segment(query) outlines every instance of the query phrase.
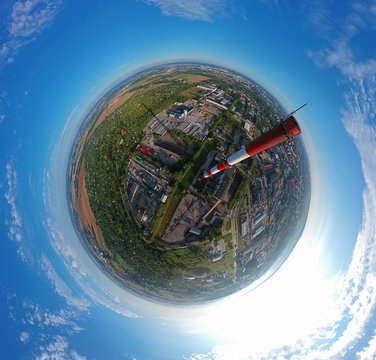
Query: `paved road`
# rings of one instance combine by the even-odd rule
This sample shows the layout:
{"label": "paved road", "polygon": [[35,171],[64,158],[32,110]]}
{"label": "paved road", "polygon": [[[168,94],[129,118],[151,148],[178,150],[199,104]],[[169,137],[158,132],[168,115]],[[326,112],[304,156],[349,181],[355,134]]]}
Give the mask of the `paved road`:
{"label": "paved road", "polygon": [[238,247],[238,239],[237,222],[239,207],[239,205],[236,205],[231,211],[230,217],[231,219],[231,225],[232,241],[235,254],[234,257],[234,283],[236,280],[236,271],[237,267],[236,260],[236,251]]}
{"label": "paved road", "polygon": [[251,236],[252,212],[252,206],[251,199],[252,199],[249,186],[247,186],[247,200],[246,198],[247,204],[247,213],[248,231],[246,239],[249,240],[247,241],[251,240]]}

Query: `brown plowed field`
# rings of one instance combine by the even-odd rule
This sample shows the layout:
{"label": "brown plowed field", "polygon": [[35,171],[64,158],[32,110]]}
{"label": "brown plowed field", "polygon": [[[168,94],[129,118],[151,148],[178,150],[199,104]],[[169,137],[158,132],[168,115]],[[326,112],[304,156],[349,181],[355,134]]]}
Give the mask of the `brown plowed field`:
{"label": "brown plowed field", "polygon": [[210,79],[210,78],[205,76],[199,75],[188,75],[187,78],[187,82],[189,83],[193,83],[205,81]]}
{"label": "brown plowed field", "polygon": [[95,218],[90,206],[89,199],[85,183],[85,165],[83,161],[82,164],[79,175],[78,194],[74,194],[73,199],[73,204],[78,216],[79,221],[81,227],[87,229],[97,241],[102,250],[107,250],[104,239],[103,234],[101,230],[97,225]]}

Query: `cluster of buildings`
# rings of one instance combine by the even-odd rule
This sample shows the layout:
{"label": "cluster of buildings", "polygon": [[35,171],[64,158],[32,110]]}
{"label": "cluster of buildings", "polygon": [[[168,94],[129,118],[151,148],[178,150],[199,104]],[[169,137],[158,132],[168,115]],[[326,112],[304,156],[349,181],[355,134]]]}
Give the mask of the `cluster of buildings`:
{"label": "cluster of buildings", "polygon": [[157,210],[160,203],[165,203],[171,190],[169,183],[171,181],[168,174],[140,156],[136,156],[129,161],[125,185],[126,208],[132,215],[139,227],[144,228],[144,234],[146,235],[150,234],[152,224]]}
{"label": "cluster of buildings", "polygon": [[208,247],[208,252],[211,257],[210,261],[211,263],[215,263],[221,260],[226,256],[227,250],[226,243],[223,238],[219,240],[213,240]]}
{"label": "cluster of buildings", "polygon": [[[168,170],[162,171],[154,165],[152,159],[158,160],[162,163],[170,166],[186,159],[192,155],[186,147],[182,146],[181,142],[174,137],[174,131],[184,133],[188,136],[202,141],[207,137],[209,130],[220,114],[227,109],[226,105],[232,98],[228,96],[224,97],[225,92],[215,86],[206,87],[207,93],[198,99],[194,99],[181,103],[176,103],[162,111],[148,122],[145,131],[143,142],[137,145],[136,149],[142,156],[136,156],[131,159],[127,168],[125,192],[127,209],[133,216],[138,225],[142,228],[145,234],[150,234],[153,221],[160,203],[165,203],[171,190],[169,185],[171,178]],[[171,243],[181,243],[189,236],[201,236],[201,230],[196,226],[209,208],[208,202],[188,192],[181,200],[170,222],[163,235],[162,240]],[[149,157],[150,161],[144,158]]]}
{"label": "cluster of buildings", "polygon": [[[283,223],[285,207],[289,204],[291,194],[301,188],[302,184],[295,175],[298,169],[292,167],[300,161],[294,144],[281,144],[256,156],[252,161],[249,159],[206,180],[203,185],[205,197],[191,189],[187,189],[174,212],[162,236],[162,240],[170,244],[181,244],[206,238],[212,228],[227,217],[232,224],[230,229],[222,229],[222,235],[233,233],[234,223],[239,224],[238,239],[233,243],[236,254],[234,260],[237,264],[237,271],[241,273],[253,262],[258,267],[262,266],[268,255],[278,244],[278,232]],[[224,159],[230,146],[238,148],[253,140],[259,110],[256,101],[242,93],[230,90],[225,91],[214,85],[197,86],[206,91],[206,95],[181,103],[176,103],[161,112],[150,120],[144,130],[145,136],[142,143],[136,149],[145,157],[136,156],[130,160],[126,177],[126,191],[127,207],[145,234],[150,234],[153,221],[159,205],[166,202],[171,190],[170,184],[171,174],[166,170],[162,171],[144,157],[155,159],[167,165],[173,165],[194,155],[173,136],[175,132],[183,133],[192,139],[203,140],[208,136],[209,130],[220,115],[226,110],[230,110],[239,123],[231,142],[225,125],[214,128],[214,136],[217,141],[217,148],[206,161],[210,163],[217,163]],[[209,263],[215,263],[222,260],[226,255],[226,243],[220,238],[211,241],[207,248]],[[278,108],[261,91],[260,95],[272,110],[264,124],[263,132],[275,124],[274,117],[282,118]],[[230,213],[228,207],[244,178],[248,181],[238,201],[243,205]],[[258,89],[257,85],[248,83],[239,77],[246,87]]]}
{"label": "cluster of buildings", "polygon": [[197,226],[200,221],[209,209],[207,202],[196,195],[188,192],[180,201],[167,228],[164,233],[162,239],[163,240],[169,243],[182,243],[191,234],[199,236],[201,234],[201,230]]}
{"label": "cluster of buildings", "polygon": [[178,102],[161,112],[150,120],[147,125],[146,134],[155,134],[162,138],[167,132],[175,130],[182,132],[199,140],[203,140],[208,136],[209,130],[219,115],[224,111],[228,109],[226,105],[234,99],[235,93],[230,93],[225,96],[225,91],[219,88],[215,85],[209,86],[202,86],[198,85],[197,87],[207,91],[207,93],[197,99],[193,99],[182,103]]}
{"label": "cluster of buildings", "polygon": [[234,178],[236,174],[236,168],[230,168],[225,171],[221,172],[215,176],[208,178],[205,182],[204,186],[206,191],[209,195],[215,199],[220,200],[224,200],[222,201],[228,202],[229,198],[230,198],[230,194],[229,190],[233,183]]}
{"label": "cluster of buildings", "polygon": [[207,136],[210,128],[222,110],[214,105],[205,102],[200,102],[196,100],[190,100],[183,103],[176,103],[169,108],[161,112],[149,121],[145,130],[146,134],[153,134],[158,135],[160,139],[169,131],[179,131],[199,140],[204,140]]}
{"label": "cluster of buildings", "polygon": [[252,261],[257,268],[262,266],[264,262],[283,238],[291,221],[290,214],[291,207],[295,205],[298,200],[299,194],[302,194],[303,188],[303,183],[299,180],[301,178],[298,155],[294,144],[285,143],[265,152],[261,155],[257,156],[257,161],[260,172],[260,176],[254,178],[250,184],[251,191],[248,206],[240,213],[240,231],[242,246],[239,247],[238,256],[239,261],[242,265],[244,271]]}

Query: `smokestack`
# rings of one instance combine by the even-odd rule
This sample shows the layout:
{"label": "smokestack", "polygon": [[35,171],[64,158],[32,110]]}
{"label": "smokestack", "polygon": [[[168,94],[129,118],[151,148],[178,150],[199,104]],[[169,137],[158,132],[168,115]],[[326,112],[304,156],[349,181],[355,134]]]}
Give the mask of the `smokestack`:
{"label": "smokestack", "polygon": [[300,128],[294,116],[290,115],[287,119],[252,142],[246,145],[236,152],[209,170],[204,172],[200,179],[205,179],[212,176],[221,171],[232,166],[241,161],[257,154],[280,143],[290,139],[300,134],[301,132]]}

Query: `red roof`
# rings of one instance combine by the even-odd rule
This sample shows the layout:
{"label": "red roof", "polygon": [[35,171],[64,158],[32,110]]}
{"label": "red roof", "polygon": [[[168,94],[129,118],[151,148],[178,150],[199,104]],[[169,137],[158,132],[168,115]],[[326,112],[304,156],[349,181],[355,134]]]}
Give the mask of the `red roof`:
{"label": "red roof", "polygon": [[142,154],[152,157],[155,153],[155,151],[151,148],[145,145],[141,145],[143,146],[140,146],[139,150]]}

